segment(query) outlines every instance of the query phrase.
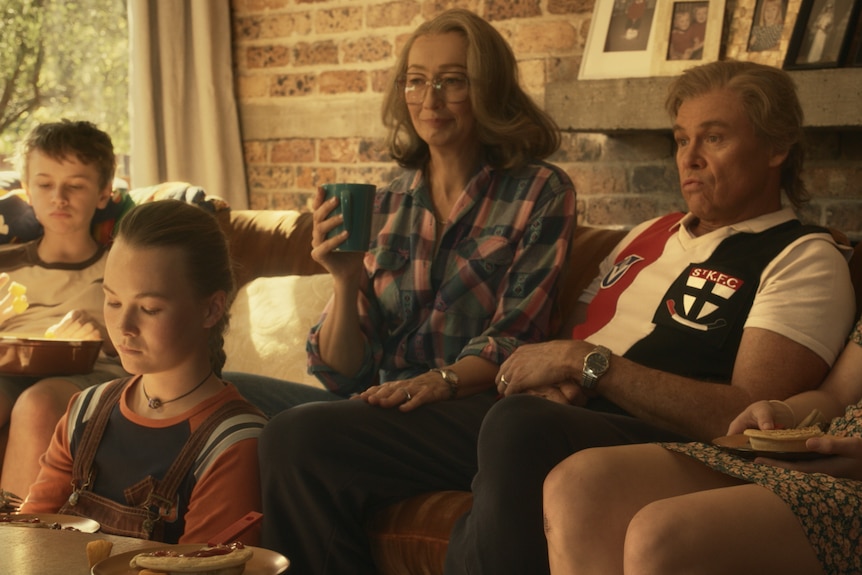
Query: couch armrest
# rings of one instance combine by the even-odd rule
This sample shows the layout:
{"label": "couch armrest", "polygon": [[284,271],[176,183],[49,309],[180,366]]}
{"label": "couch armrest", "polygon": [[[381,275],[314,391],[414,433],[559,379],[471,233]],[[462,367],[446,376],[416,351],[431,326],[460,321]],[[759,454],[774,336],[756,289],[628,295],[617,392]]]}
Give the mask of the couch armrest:
{"label": "couch armrest", "polygon": [[451,490],[424,494],[393,504],[374,516],[367,527],[372,554],[380,575],[429,575],[442,573],[451,529],[456,520],[472,507],[472,493]]}
{"label": "couch armrest", "polygon": [[325,269],[311,258],[312,213],[289,210],[231,210],[219,214],[219,221],[228,238],[232,257],[236,265],[237,287],[241,286],[254,278],[292,275],[308,275],[326,273]]}

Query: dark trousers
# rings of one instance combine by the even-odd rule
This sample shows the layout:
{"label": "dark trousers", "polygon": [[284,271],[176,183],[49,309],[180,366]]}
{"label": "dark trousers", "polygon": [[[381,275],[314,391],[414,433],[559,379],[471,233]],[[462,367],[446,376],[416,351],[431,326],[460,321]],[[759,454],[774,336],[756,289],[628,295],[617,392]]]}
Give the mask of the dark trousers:
{"label": "dark trousers", "polygon": [[259,442],[264,519],[262,529],[263,545],[287,556],[291,563],[290,573],[297,575],[334,575],[376,573],[364,527],[372,515],[389,504],[426,492],[442,490],[468,490],[476,471],[476,444],[482,419],[496,399],[494,391],[461,399],[426,405],[408,413],[371,406],[360,400],[310,403],[291,408],[274,417],[265,428]]}
{"label": "dark trousers", "polygon": [[294,406],[313,401],[334,401],[345,399],[324,389],[303,384],[252,374],[240,372],[225,372],[222,378],[233,383],[244,398],[264,412],[267,417],[271,417],[284,410]]}
{"label": "dark trousers", "polygon": [[570,455],[584,448],[657,441],[688,441],[683,437],[652,426],[629,416],[557,404],[536,396],[522,395],[502,399],[488,412],[482,425],[478,442],[478,472],[472,484],[474,499],[472,510],[460,519],[452,530],[444,572],[448,575],[470,574],[475,575],[536,575],[549,572],[546,540],[544,536],[542,490],[545,477],[555,465]]}

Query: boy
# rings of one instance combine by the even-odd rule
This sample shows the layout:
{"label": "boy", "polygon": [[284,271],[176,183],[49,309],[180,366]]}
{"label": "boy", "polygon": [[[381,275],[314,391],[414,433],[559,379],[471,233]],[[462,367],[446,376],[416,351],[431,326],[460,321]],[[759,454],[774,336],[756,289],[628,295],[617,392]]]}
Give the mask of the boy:
{"label": "boy", "polygon": [[44,231],[42,237],[27,243],[10,246],[0,252],[0,292],[15,283],[25,286],[29,307],[13,305],[14,293],[21,290],[11,290],[0,302],[0,331],[39,336],[50,335],[66,339],[102,339],[103,348],[92,374],[52,377],[0,376],[0,453],[5,452],[0,485],[14,493],[25,495],[39,470],[39,458],[49,444],[55,427],[73,394],[86,387],[124,375],[104,327],[102,280],[107,250],[94,239],[91,233],[91,222],[97,209],[105,207],[110,199],[115,168],[115,157],[110,137],[88,122],[64,121],[36,126],[20,145],[18,160],[22,186]]}

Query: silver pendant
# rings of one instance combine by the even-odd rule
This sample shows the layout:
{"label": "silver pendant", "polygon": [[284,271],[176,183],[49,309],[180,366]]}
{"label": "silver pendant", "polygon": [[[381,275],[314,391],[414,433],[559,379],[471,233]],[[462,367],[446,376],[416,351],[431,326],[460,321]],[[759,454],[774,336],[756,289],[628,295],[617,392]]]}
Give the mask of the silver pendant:
{"label": "silver pendant", "polygon": [[149,408],[154,410],[159,409],[162,405],[162,401],[157,398],[151,398],[148,402],[148,406]]}

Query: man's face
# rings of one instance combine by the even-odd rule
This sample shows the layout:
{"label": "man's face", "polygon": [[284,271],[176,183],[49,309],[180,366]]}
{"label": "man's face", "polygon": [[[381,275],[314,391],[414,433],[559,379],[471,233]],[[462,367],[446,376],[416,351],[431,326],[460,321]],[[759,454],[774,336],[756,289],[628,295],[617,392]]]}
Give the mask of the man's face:
{"label": "man's face", "polygon": [[674,127],[674,137],[677,144],[676,158],[682,193],[690,211],[699,218],[701,223],[711,229],[739,222],[780,209],[780,167],[787,154],[773,151],[757,136],[738,95],[726,88],[686,100],[680,106]]}

